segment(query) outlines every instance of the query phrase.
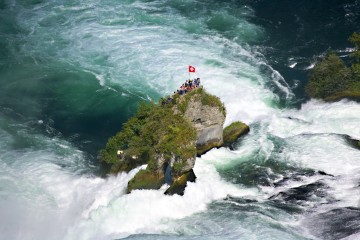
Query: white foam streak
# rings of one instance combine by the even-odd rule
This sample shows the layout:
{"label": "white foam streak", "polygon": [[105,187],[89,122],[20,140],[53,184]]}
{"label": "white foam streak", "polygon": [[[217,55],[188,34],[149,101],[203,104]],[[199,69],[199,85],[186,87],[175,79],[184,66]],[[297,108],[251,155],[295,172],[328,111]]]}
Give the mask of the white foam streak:
{"label": "white foam streak", "polygon": [[293,63],[289,65],[290,68],[294,68],[297,64],[297,62]]}
{"label": "white foam streak", "polygon": [[[225,126],[235,121],[242,121],[249,124],[258,120],[270,114],[274,110],[266,104],[266,100],[274,99],[275,97],[270,91],[259,88],[256,83],[251,82],[250,78],[237,78],[236,76],[229,74],[219,73],[217,69],[211,69],[209,68],[202,77],[202,83],[208,92],[220,97],[220,98],[225,104],[227,111]],[[251,69],[249,65],[248,72]],[[252,106],[248,106],[250,102]],[[253,74],[255,77],[255,71]]]}
{"label": "white foam streak", "polygon": [[305,70],[309,70],[314,68],[316,63],[311,63],[307,68],[306,66]]}
{"label": "white foam streak", "polygon": [[357,139],[360,139],[360,130],[359,126],[360,118],[360,105],[355,102],[345,100],[334,103],[325,103],[320,101],[312,100],[302,105],[300,111],[294,110],[290,110],[282,111],[280,115],[274,115],[270,123],[269,130],[272,134],[281,137],[288,137],[303,134],[321,134],[325,133],[330,134],[345,134]]}
{"label": "white foam streak", "polygon": [[304,168],[309,168],[323,171],[333,175],[343,175],[350,174],[354,171],[360,169],[360,163],[358,160],[360,157],[360,153],[358,150],[346,145],[345,140],[344,140],[337,136],[331,135],[310,135],[308,136],[302,136],[290,138],[287,142],[288,148],[284,154],[284,161],[288,161],[292,165]]}

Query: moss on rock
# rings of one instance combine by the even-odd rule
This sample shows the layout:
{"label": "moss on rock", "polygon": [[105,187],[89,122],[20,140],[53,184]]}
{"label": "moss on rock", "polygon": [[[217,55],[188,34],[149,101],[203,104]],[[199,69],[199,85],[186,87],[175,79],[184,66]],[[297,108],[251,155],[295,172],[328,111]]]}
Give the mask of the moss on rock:
{"label": "moss on rock", "polygon": [[169,195],[177,194],[182,196],[183,194],[184,196],[184,192],[187,185],[187,182],[195,182],[196,177],[192,169],[190,171],[182,175],[173,181],[173,182],[170,187],[166,190],[164,194]]}
{"label": "moss on rock", "polygon": [[129,181],[127,191],[129,194],[132,190],[139,189],[159,189],[165,182],[164,177],[160,176],[153,172],[148,170],[140,170],[134,177],[134,178]]}
{"label": "moss on rock", "polygon": [[184,114],[191,100],[197,100],[201,102],[204,106],[216,107],[222,112],[225,117],[226,113],[226,110],[224,106],[224,105],[219,98],[213,95],[209,94],[201,87],[200,87],[184,95],[175,95],[174,99],[176,103],[176,107],[179,112],[180,110],[180,113]]}
{"label": "moss on rock", "polygon": [[[196,153],[195,140],[196,142],[196,131],[192,125],[179,114],[175,114],[172,108],[174,103],[170,102],[165,105],[151,103],[149,104],[141,104],[136,115],[123,125],[123,129],[113,137],[110,138],[104,149],[100,151],[100,160],[112,165],[111,171],[114,173],[122,171],[129,171],[138,166],[149,163],[150,160],[156,161],[156,157],[162,154],[167,162],[173,156],[186,162],[187,158],[195,157]],[[123,157],[118,157],[117,150],[123,150]]]}
{"label": "moss on rock", "polygon": [[234,122],[225,128],[223,132],[224,145],[229,145],[236,141],[239,137],[249,132],[249,126],[244,123],[237,121],[238,122]]}
{"label": "moss on rock", "polygon": [[201,145],[197,145],[196,150],[197,156],[202,156],[200,155],[204,154],[210,150],[214,148],[218,148],[222,146],[224,144],[217,142],[219,141],[210,141],[205,144]]}
{"label": "moss on rock", "polygon": [[[99,156],[100,160],[111,166],[111,172],[115,174],[123,171],[127,172],[143,164],[147,164],[147,168],[138,172],[128,184],[128,192],[137,189],[159,189],[165,182],[165,174],[173,183],[165,194],[183,194],[187,181],[195,181],[196,177],[192,169],[195,163],[196,157],[215,147],[221,147],[223,143],[223,125],[226,113],[224,105],[218,97],[208,94],[203,88],[198,88],[184,95],[169,96],[160,100],[158,104],[152,103],[144,103],[140,105],[136,114],[124,124],[122,130],[108,140],[105,149],[101,150]],[[239,122],[233,124],[227,130],[229,137],[236,138],[248,130],[247,126]]]}

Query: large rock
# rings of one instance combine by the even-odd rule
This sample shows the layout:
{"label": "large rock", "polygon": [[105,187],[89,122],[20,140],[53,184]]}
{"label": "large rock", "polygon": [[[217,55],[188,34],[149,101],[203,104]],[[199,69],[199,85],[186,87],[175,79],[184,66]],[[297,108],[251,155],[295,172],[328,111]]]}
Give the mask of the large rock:
{"label": "large rock", "polygon": [[225,119],[225,114],[223,105],[218,99],[214,99],[214,101],[219,101],[218,103],[210,105],[205,105],[200,94],[194,94],[188,101],[187,107],[184,116],[187,119],[192,123],[195,128],[197,132],[197,142],[196,140],[197,155],[199,156],[204,153],[215,147],[219,147],[223,145],[223,126]]}
{"label": "large rock", "polygon": [[[226,114],[225,107],[218,97],[206,93],[204,89],[199,88],[184,95],[175,94],[167,100],[158,104],[140,105],[137,114],[123,125],[123,129],[108,141],[106,148],[100,152],[100,160],[112,165],[111,172],[129,171],[140,165],[147,164],[147,168],[138,172],[128,184],[128,192],[137,189],[158,189],[165,183],[171,185],[165,194],[177,194],[182,195],[188,181],[195,181],[196,176],[193,171],[196,157],[215,147],[220,147],[224,145],[223,132],[223,126]],[[226,136],[226,143],[237,139],[245,130],[239,130],[238,122]]]}

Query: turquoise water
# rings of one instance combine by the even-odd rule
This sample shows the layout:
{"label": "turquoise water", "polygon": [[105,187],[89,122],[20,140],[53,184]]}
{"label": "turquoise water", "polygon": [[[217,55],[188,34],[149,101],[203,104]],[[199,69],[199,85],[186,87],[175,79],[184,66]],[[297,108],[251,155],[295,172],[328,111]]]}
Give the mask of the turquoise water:
{"label": "turquoise water", "polygon": [[[5,0],[0,3],[0,239],[293,239],[359,239],[359,186],[360,152],[353,146],[351,138],[359,139],[360,105],[349,100],[330,104],[307,99],[303,89],[309,70],[321,55],[331,47],[347,58],[350,51],[347,36],[358,29],[360,2],[356,1],[304,1],[300,3],[289,1],[205,1],[163,0],[151,1],[115,0],[97,1]],[[98,163],[96,155],[106,142],[134,112],[140,101],[157,100],[164,95],[171,94],[188,76],[187,65],[196,66],[196,73],[191,77],[201,77],[204,87],[223,101],[227,109],[226,125],[238,120],[248,123],[251,128],[250,134],[238,140],[233,151],[225,148],[213,150],[197,159],[195,167],[198,182],[189,184],[184,196],[164,196],[162,191],[136,191],[127,195],[125,191],[128,181],[138,170],[116,176],[103,176],[104,170]]]}

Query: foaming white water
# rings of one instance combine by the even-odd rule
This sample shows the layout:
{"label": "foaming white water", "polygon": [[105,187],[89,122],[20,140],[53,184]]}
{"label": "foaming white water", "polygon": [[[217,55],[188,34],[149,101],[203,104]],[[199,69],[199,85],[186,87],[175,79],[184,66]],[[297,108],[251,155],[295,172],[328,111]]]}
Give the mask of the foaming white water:
{"label": "foaming white water", "polygon": [[[301,176],[301,180],[289,181],[280,188],[268,187],[262,188],[266,196],[271,197],[287,189],[313,183],[321,180],[329,187],[327,191],[330,196],[338,201],[335,206],[340,207],[349,206],[358,207],[360,203],[360,198],[351,196],[358,191],[360,164],[360,151],[349,145],[343,135],[348,135],[356,139],[360,138],[358,125],[360,121],[360,107],[358,103],[344,100],[336,103],[325,103],[320,101],[312,100],[302,105],[300,110],[293,109],[275,110],[258,124],[252,125],[250,133],[241,140],[241,144],[235,151],[224,148],[210,151],[205,156],[219,169],[230,169],[234,166],[257,159],[261,161],[275,160],[300,169],[311,169],[317,171],[322,171],[335,177],[317,175],[313,176]],[[280,150],[274,145],[281,146]],[[328,207],[333,208],[334,204]]]}
{"label": "foaming white water", "polygon": [[315,63],[311,63],[308,67],[305,68],[305,70],[309,70],[314,68],[315,67]]}
{"label": "foaming white water", "polygon": [[303,134],[314,134],[318,133],[339,134],[345,134],[358,139],[360,138],[360,130],[359,126],[360,118],[360,105],[355,102],[345,100],[333,103],[325,103],[320,101],[312,100],[302,105],[301,110],[283,110],[279,115],[273,115],[270,121],[269,131],[273,134],[280,137],[288,137]]}
{"label": "foaming white water", "polygon": [[291,165],[319,170],[323,171],[330,174],[335,175],[352,174],[360,169],[360,163],[358,160],[360,156],[360,152],[356,149],[347,145],[344,140],[338,136],[324,134],[326,135],[308,135],[289,138],[286,141],[288,145],[287,149],[283,155],[284,161],[288,161]]}
{"label": "foaming white water", "polygon": [[99,239],[120,238],[125,237],[131,234],[142,233],[154,233],[173,232],[177,230],[169,229],[168,221],[183,218],[197,212],[206,210],[207,204],[215,200],[224,198],[228,195],[252,198],[257,195],[257,189],[249,189],[245,190],[228,183],[221,179],[213,165],[209,164],[206,160],[199,158],[194,169],[198,180],[194,183],[188,183],[184,196],[167,196],[163,194],[163,190],[135,190],[131,194],[114,197],[110,192],[102,192],[101,195],[105,202],[102,206],[91,209],[88,215],[83,216],[75,225],[70,228],[66,236],[67,239]]}
{"label": "foaming white water", "polygon": [[[85,159],[81,152],[71,147],[68,143],[54,139],[45,139],[40,139],[43,149],[26,149],[26,151],[18,151],[10,150],[8,146],[1,146],[8,151],[2,151],[0,157],[0,186],[0,231],[5,239],[63,239],[68,229],[82,217],[87,218],[93,209],[100,208],[107,204],[111,200],[124,194],[129,180],[134,176],[138,169],[126,174],[121,174],[104,179],[88,175],[81,175],[78,171],[84,168],[82,165]],[[13,139],[5,133],[0,137],[7,137],[9,144]],[[66,148],[59,146],[67,146]]]}
{"label": "foaming white water", "polygon": [[[162,1],[140,2],[118,2],[110,6],[104,6],[100,3],[93,2],[80,7],[45,4],[28,11],[21,9],[22,27],[32,30],[21,49],[33,58],[55,59],[77,66],[96,76],[100,84],[109,87],[114,84],[122,87],[128,92],[121,95],[135,94],[141,97],[150,99],[157,95],[170,94],[188,78],[187,65],[194,65],[198,71],[190,77],[201,77],[204,87],[210,92],[220,97],[228,111],[225,125],[237,120],[251,124],[252,132],[243,139],[239,148],[233,151],[223,148],[211,151],[196,161],[195,172],[198,178],[196,183],[189,183],[184,196],[166,196],[160,191],[135,191],[128,195],[124,195],[127,182],[137,171],[104,179],[80,173],[86,167],[83,154],[67,143],[56,139],[37,149],[27,149],[26,152],[11,150],[7,147],[1,148],[1,168],[0,177],[2,182],[0,227],[7,239],[100,239],[119,238],[138,233],[169,233],[177,232],[176,226],[168,224],[171,220],[182,218],[206,210],[209,203],[229,195],[260,200],[275,192],[270,189],[263,190],[266,194],[231,184],[221,179],[215,168],[227,168],[243,162],[250,162],[260,156],[266,161],[273,157],[292,166],[321,170],[336,176],[336,180],[329,180],[331,194],[343,204],[354,206],[359,199],[349,200],[359,178],[357,174],[359,154],[340,137],[331,134],[345,134],[359,138],[359,108],[357,104],[345,101],[329,104],[313,101],[304,104],[301,110],[279,110],[275,107],[278,96],[266,88],[268,82],[272,82],[288,99],[293,94],[280,74],[262,61],[254,57],[251,50],[207,29],[206,19],[200,18],[190,20],[177,12],[162,7]],[[284,141],[284,150],[277,153],[274,136]],[[182,27],[187,24],[198,29],[199,34],[190,34]],[[318,176],[311,178],[303,177],[305,183],[319,180]],[[299,186],[299,182],[291,182],[287,188]],[[267,76],[258,69],[265,66]],[[259,130],[254,131],[254,125],[259,125]]]}
{"label": "foaming white water", "polygon": [[[274,140],[268,136],[279,137],[285,147],[277,157],[278,159],[288,163],[293,166],[298,166],[301,168],[309,168],[324,171],[333,175],[351,175],[358,171],[360,167],[360,152],[348,144],[343,136],[344,134],[360,140],[360,105],[355,102],[345,100],[333,103],[326,103],[316,100],[312,100],[302,105],[301,110],[291,109],[287,109],[275,111],[262,120],[260,125],[247,136],[243,140],[240,148],[234,151],[221,149],[214,153],[210,152],[216,159],[220,159],[224,158],[223,164],[227,163],[226,159],[231,159],[229,162],[245,160],[254,153],[263,155],[265,159],[269,159],[274,150],[273,144]],[[238,158],[236,155],[244,156]]]}
{"label": "foaming white water", "polygon": [[81,173],[84,168],[85,160],[82,152],[75,149],[69,143],[55,138],[51,139],[37,135],[33,135],[33,139],[37,138],[40,146],[22,151],[11,150],[10,145],[14,140],[7,132],[1,132],[0,137],[8,143],[3,145],[0,157],[0,181],[1,185],[0,198],[0,230],[7,239],[100,239],[120,238],[137,233],[148,233],[177,232],[174,225],[168,225],[169,221],[183,218],[197,212],[206,210],[209,203],[215,200],[222,199],[229,195],[238,197],[255,198],[258,194],[257,189],[246,189],[231,184],[221,179],[213,164],[206,158],[198,158],[194,170],[198,178],[196,183],[189,183],[184,196],[167,196],[163,194],[164,190],[135,191],[130,194],[125,194],[128,181],[133,177],[140,168],[135,169],[128,174],[123,173],[116,176],[111,176],[105,179]]}

